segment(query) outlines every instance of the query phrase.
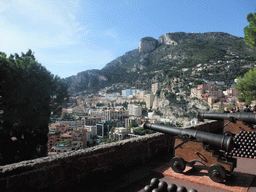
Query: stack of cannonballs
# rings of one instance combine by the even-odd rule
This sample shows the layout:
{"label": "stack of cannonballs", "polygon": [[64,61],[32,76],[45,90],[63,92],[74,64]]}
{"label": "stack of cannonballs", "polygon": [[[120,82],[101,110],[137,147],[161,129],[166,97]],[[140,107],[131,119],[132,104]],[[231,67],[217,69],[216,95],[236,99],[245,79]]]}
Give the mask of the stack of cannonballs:
{"label": "stack of cannonballs", "polygon": [[241,131],[235,135],[234,138],[235,147],[233,149],[229,154],[229,155],[239,157],[249,158],[253,158],[256,159],[256,132],[245,131]]}
{"label": "stack of cannonballs", "polygon": [[174,184],[170,184],[168,185],[165,181],[161,181],[160,183],[159,179],[155,178],[153,178],[152,180],[151,178],[150,185],[146,185],[144,188],[144,191],[147,192],[197,192],[197,190],[193,189],[187,190],[184,186],[180,186],[178,187]]}

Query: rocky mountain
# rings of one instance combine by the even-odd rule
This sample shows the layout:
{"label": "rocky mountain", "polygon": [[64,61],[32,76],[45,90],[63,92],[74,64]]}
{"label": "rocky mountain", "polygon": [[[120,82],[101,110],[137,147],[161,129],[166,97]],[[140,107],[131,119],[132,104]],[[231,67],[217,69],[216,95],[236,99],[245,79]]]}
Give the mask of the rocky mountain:
{"label": "rocky mountain", "polygon": [[89,70],[79,73],[75,76],[67,77],[66,81],[69,87],[70,92],[84,91],[93,92],[107,86],[114,86],[113,91],[117,91],[115,87],[122,89],[137,85],[137,87],[147,89],[153,82],[162,82],[164,86],[168,86],[173,78],[181,77],[192,82],[197,81],[201,79],[205,79],[213,81],[225,81],[229,86],[237,76],[242,75],[247,71],[255,64],[256,56],[256,51],[245,44],[243,38],[238,37],[222,32],[196,33],[190,33],[178,32],[176,33],[167,33],[161,36],[157,40],[151,37],[145,37],[140,40],[138,49],[130,51],[110,62],[102,70]]}

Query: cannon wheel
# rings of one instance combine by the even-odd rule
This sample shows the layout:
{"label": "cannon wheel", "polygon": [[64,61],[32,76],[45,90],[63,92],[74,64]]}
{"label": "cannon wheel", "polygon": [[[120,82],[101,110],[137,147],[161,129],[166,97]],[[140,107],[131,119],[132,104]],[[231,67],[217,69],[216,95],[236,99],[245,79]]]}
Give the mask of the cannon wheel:
{"label": "cannon wheel", "polygon": [[227,175],[226,172],[227,171],[223,168],[224,167],[218,164],[215,164],[211,165],[208,169],[208,174],[212,181],[213,180],[214,182],[221,183],[225,180]]}
{"label": "cannon wheel", "polygon": [[186,164],[184,160],[182,159],[184,158],[179,157],[175,157],[171,159],[171,168],[175,171],[173,172],[181,173],[185,170]]}

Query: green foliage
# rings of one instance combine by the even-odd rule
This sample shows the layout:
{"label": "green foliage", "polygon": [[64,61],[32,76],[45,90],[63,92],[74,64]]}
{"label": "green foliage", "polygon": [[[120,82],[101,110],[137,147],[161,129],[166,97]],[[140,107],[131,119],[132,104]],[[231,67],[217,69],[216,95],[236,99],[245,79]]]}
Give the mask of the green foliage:
{"label": "green foliage", "polygon": [[194,67],[196,64],[201,63],[205,63],[212,59],[216,60],[218,58],[224,57],[226,54],[226,50],[222,48],[222,42],[210,41],[203,41],[198,39],[198,40],[195,41],[187,44],[186,46],[188,47],[187,54],[189,59],[185,60],[185,62],[182,67],[189,67],[187,68]]}
{"label": "green foliage", "polygon": [[100,142],[109,142],[109,138],[106,136],[101,139],[100,138]]}
{"label": "green foliage", "polygon": [[245,73],[243,78],[239,77],[238,80],[236,87],[235,85],[235,89],[236,89],[240,92],[239,96],[239,100],[241,101],[245,101],[245,104],[251,104],[251,100],[252,101],[256,99],[256,68],[254,68]]}
{"label": "green foliage", "polygon": [[176,100],[176,94],[171,92],[165,91],[164,94],[165,94],[165,98],[171,102],[174,102],[172,101]]}
{"label": "green foliage", "polygon": [[113,133],[115,129],[115,127],[112,127],[110,131]]}
{"label": "green foliage", "polygon": [[161,116],[163,116],[163,113],[161,111],[157,110],[155,110],[155,114]]}
{"label": "green foliage", "polygon": [[[47,155],[48,125],[51,113],[56,114],[61,113],[62,109],[61,105],[63,102],[68,100],[67,88],[64,80],[51,74],[46,68],[36,61],[31,49],[26,54],[22,53],[22,57],[17,54],[7,57],[5,53],[0,53],[0,109],[4,111],[4,113],[0,115],[0,157],[0,164],[6,164],[18,161],[35,158]],[[12,141],[10,137],[16,137],[17,141]]]}
{"label": "green foliage", "polygon": [[191,119],[196,117],[196,112],[192,111],[191,113],[191,111],[189,112],[184,114],[183,117],[187,117]]}
{"label": "green foliage", "polygon": [[122,105],[126,110],[128,106],[128,102],[125,101]]}
{"label": "green foliage", "polygon": [[235,106],[231,104],[228,105],[222,106],[222,107],[218,109],[213,111],[214,112],[220,112],[221,113],[225,111],[223,110],[227,107],[229,111],[232,107],[233,109]]}
{"label": "green foliage", "polygon": [[244,40],[246,44],[253,48],[256,48],[256,11],[253,15],[253,13],[249,13],[247,16],[247,20],[249,23],[249,25],[244,28],[244,33],[245,35]]}
{"label": "green foliage", "polygon": [[176,124],[170,122],[166,122],[165,125],[173,127],[176,127]]}
{"label": "green foliage", "polygon": [[177,127],[183,127],[183,123],[177,123]]}
{"label": "green foliage", "polygon": [[54,131],[56,132],[54,133],[59,135],[60,133],[60,131]]}
{"label": "green foliage", "polygon": [[203,84],[203,81],[201,79],[197,79],[195,80],[194,81],[194,85],[198,85]]}
{"label": "green foliage", "polygon": [[66,113],[61,115],[61,120],[66,121],[74,120],[74,114],[70,114]]}
{"label": "green foliage", "polygon": [[129,124],[129,128],[136,127],[139,125],[135,122],[132,122]]}
{"label": "green foliage", "polygon": [[156,96],[159,97],[161,92],[161,89],[158,89],[156,92]]}
{"label": "green foliage", "polygon": [[133,132],[135,133],[133,134],[138,135],[142,135],[155,133],[155,131],[141,128],[139,128]]}
{"label": "green foliage", "polygon": [[116,127],[122,127],[123,125],[119,122],[117,122]]}

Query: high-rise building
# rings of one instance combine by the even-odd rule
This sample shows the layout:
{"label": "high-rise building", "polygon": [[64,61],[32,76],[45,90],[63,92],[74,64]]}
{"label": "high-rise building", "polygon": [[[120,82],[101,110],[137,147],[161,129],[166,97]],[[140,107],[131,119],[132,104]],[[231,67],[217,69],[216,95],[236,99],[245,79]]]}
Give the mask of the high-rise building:
{"label": "high-rise building", "polygon": [[150,94],[148,94],[144,97],[146,97],[145,102],[146,102],[146,106],[149,110],[150,107],[152,107],[154,99],[154,95]]}
{"label": "high-rise building", "polygon": [[162,83],[157,82],[159,83],[156,83],[152,84],[151,90],[154,95],[156,93],[159,88],[160,90],[161,84]]}

